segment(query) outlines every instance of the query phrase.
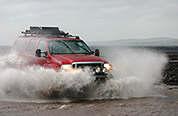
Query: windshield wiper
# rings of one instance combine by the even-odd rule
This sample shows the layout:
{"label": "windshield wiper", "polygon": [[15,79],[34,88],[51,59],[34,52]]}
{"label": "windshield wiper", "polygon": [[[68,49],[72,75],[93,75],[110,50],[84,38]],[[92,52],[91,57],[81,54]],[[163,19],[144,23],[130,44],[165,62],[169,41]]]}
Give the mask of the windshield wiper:
{"label": "windshield wiper", "polygon": [[92,53],[85,48],[81,46],[76,43],[74,44],[76,45],[84,50],[90,54]]}
{"label": "windshield wiper", "polygon": [[73,50],[63,41],[61,41],[70,51],[74,54]]}

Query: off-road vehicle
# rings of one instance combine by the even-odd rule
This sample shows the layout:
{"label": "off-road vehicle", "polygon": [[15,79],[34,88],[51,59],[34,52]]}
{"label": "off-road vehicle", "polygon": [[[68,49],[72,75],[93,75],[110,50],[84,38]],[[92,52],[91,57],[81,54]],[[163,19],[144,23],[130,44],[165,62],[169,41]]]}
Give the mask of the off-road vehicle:
{"label": "off-road vehicle", "polygon": [[25,59],[28,60],[28,64],[31,65],[40,65],[46,68],[51,68],[57,71],[63,70],[70,71],[80,68],[82,68],[82,69],[86,67],[90,68],[91,72],[92,70],[97,79],[104,79],[111,78],[110,69],[111,71],[111,66],[107,61],[100,58],[99,55],[99,51],[97,48],[94,53],[87,45],[83,40],[81,40],[79,36],[74,36],[69,34],[62,31],[57,27],[37,27],[31,26],[30,29],[22,32],[24,34],[23,36],[19,36],[15,42],[12,48],[12,51],[14,51]]}

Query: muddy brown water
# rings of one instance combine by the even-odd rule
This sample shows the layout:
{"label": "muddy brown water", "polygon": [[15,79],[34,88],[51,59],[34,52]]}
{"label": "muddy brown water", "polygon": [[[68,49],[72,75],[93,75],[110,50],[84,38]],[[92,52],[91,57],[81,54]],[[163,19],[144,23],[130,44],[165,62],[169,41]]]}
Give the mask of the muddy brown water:
{"label": "muddy brown water", "polygon": [[84,115],[91,116],[178,116],[178,86],[158,85],[157,89],[158,89],[159,94],[153,96],[141,98],[118,99],[97,100],[87,101],[62,102],[55,101],[32,102],[26,101],[0,101],[0,116],[50,116],[48,115],[55,116],[86,116]]}

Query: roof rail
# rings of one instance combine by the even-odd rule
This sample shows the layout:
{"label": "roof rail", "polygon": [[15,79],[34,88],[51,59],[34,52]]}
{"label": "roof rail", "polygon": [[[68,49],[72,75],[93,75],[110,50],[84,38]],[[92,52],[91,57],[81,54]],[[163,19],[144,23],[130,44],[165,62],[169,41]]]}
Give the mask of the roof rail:
{"label": "roof rail", "polygon": [[22,33],[23,34],[26,36],[36,36],[51,37],[63,37],[67,38],[65,37],[69,38],[80,39],[80,37],[78,36],[69,35],[69,33],[65,33],[65,32],[61,30],[60,31],[58,27],[44,27],[30,26],[30,30],[26,30],[25,33],[23,30]]}

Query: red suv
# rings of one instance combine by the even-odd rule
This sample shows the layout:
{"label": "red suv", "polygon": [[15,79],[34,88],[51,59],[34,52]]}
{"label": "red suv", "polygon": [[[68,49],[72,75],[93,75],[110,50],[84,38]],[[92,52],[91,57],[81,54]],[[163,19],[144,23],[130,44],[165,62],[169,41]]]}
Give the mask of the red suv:
{"label": "red suv", "polygon": [[87,45],[84,41],[79,38],[79,36],[74,36],[64,32],[58,29],[58,27],[30,27],[30,30],[26,30],[25,32],[21,32],[25,35],[18,37],[13,46],[12,49],[14,51],[19,55],[23,57],[27,60],[29,65],[40,65],[46,68],[51,68],[57,71],[60,70],[68,70],[82,68],[89,67],[94,73],[97,79],[104,79],[111,78],[112,76],[110,72],[111,68],[111,66],[107,61],[100,58],[99,55],[99,51],[97,48],[94,53]]}

